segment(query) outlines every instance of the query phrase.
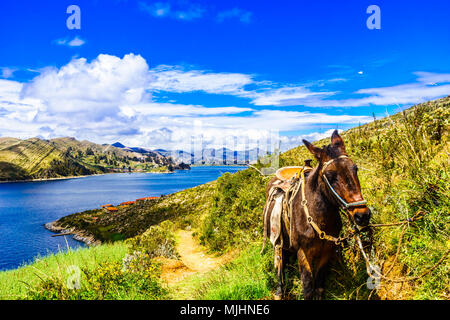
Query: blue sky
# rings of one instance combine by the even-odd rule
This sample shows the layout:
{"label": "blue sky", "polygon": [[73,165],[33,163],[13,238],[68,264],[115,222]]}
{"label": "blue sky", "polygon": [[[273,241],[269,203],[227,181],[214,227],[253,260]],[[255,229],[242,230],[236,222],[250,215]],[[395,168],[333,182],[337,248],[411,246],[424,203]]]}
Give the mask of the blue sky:
{"label": "blue sky", "polygon": [[[298,144],[304,136],[312,140],[322,137],[335,128],[344,129],[370,121],[373,113],[379,118],[416,103],[450,95],[450,26],[448,1],[370,1],[358,0],[336,1],[200,1],[99,0],[95,1],[27,1],[1,2],[0,8],[0,136],[41,137],[73,136],[101,143],[111,143],[119,140],[125,144],[149,147],[181,147],[187,137],[200,134],[212,145],[218,145],[233,135],[255,139],[266,136],[268,128],[279,132],[284,149]],[[67,6],[77,4],[81,10],[81,30],[69,30],[66,26]],[[377,5],[381,10],[381,29],[369,30],[366,25],[368,5]]]}

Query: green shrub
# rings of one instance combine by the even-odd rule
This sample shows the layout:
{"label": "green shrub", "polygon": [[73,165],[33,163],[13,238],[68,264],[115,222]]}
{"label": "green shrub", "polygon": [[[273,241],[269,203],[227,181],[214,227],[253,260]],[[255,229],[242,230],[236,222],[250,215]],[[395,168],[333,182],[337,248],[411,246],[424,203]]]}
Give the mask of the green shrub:
{"label": "green shrub", "polygon": [[176,240],[173,231],[173,222],[166,220],[158,225],[152,226],[145,232],[142,235],[126,240],[126,242],[130,247],[131,252],[136,253],[142,253],[148,255],[149,258],[158,257],[177,258],[178,254],[176,250]]}
{"label": "green shrub", "polygon": [[213,205],[205,219],[201,228],[200,239],[202,243],[206,244],[213,250],[220,251],[238,245],[242,245],[261,237],[262,231],[262,216],[265,199],[265,178],[261,177],[257,171],[253,169],[249,169],[234,174],[226,173],[217,180],[217,185],[216,192],[213,199]]}

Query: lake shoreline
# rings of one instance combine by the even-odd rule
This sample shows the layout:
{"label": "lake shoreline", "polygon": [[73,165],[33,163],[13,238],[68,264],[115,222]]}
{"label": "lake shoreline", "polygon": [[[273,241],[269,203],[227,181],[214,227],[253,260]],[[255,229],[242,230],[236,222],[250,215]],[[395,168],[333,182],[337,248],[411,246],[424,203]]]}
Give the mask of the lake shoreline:
{"label": "lake shoreline", "polygon": [[108,174],[113,174],[116,172],[113,172],[109,173],[94,174],[88,175],[73,176],[61,177],[47,178],[31,179],[19,180],[3,181],[5,180],[0,181],[0,183],[12,183],[31,182],[38,182],[53,181],[62,180],[77,179],[89,177],[94,176],[100,176]]}
{"label": "lake shoreline", "polygon": [[49,222],[44,224],[44,228],[48,230],[57,234],[63,234],[67,233],[67,235],[72,235],[74,240],[85,243],[87,246],[100,245],[102,242],[94,237],[93,235],[84,230],[79,230],[73,227],[68,228],[64,227],[57,222],[59,221],[52,221],[54,222]]}
{"label": "lake shoreline", "polygon": [[[109,174],[132,173],[136,173],[159,174],[169,174],[174,173],[174,171],[183,170],[191,170],[189,169],[176,169],[173,171],[165,171],[160,172],[156,171],[154,172],[150,171],[146,172],[147,171],[123,172],[109,172],[92,174],[88,175],[72,176],[59,177],[47,178],[27,179],[21,180],[0,180],[0,184],[12,183],[31,182],[38,182],[55,181],[64,180],[77,179],[95,176],[100,176]],[[234,165],[191,165],[191,167],[220,167],[224,166],[231,167],[235,167],[248,166],[246,165],[238,165],[232,164]]]}
{"label": "lake shoreline", "polygon": [[[2,183],[11,183],[32,182],[40,182],[53,181],[64,180],[77,179],[95,176],[99,176],[111,174],[122,174],[127,173],[131,174],[136,173],[157,174],[167,174],[174,173],[173,171],[161,172],[147,172],[143,171],[141,172],[111,172],[96,174],[87,175],[73,176],[61,177],[47,178],[31,179],[19,180],[3,181],[5,180],[0,181],[0,185]],[[190,170],[188,169],[175,169],[178,170]]]}

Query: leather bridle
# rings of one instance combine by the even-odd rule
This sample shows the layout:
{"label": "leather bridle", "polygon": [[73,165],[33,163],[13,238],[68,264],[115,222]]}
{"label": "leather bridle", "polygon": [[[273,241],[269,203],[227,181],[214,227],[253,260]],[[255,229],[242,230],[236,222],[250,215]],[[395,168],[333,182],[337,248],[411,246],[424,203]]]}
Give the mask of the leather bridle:
{"label": "leather bridle", "polygon": [[335,161],[339,159],[346,158],[350,159],[346,155],[342,155],[338,157],[330,160],[324,163],[320,174],[323,178],[326,184],[330,190],[332,194],[333,194],[343,207],[345,209],[349,209],[347,208],[354,207],[364,205],[368,202],[365,200],[347,203],[336,191],[332,186],[324,173],[324,171],[328,165]]}

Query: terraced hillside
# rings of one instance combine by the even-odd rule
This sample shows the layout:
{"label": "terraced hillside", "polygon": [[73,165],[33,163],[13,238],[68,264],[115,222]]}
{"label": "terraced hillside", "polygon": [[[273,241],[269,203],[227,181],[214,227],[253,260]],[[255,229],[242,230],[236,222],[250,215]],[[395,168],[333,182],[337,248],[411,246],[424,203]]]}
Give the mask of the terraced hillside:
{"label": "terraced hillside", "polygon": [[37,179],[43,179],[96,174],[111,172],[152,171],[150,170],[167,171],[178,167],[171,159],[156,153],[143,154],[124,150],[108,145],[100,145],[87,141],[79,141],[73,138],[59,138],[51,140],[45,140],[34,138],[23,140],[3,136],[0,140],[0,181],[7,181]]}

